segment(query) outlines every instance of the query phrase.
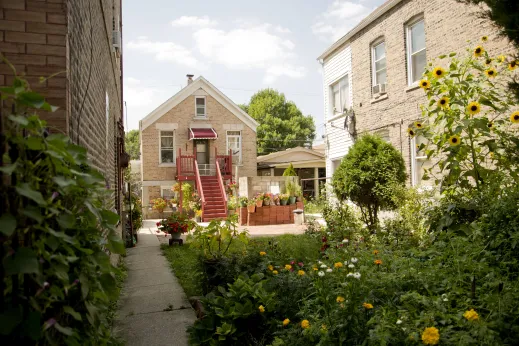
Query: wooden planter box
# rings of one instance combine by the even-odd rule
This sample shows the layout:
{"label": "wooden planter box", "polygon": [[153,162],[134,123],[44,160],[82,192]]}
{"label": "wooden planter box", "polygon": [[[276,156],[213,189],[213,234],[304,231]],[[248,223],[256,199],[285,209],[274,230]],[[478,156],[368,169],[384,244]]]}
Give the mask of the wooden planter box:
{"label": "wooden planter box", "polygon": [[285,224],[294,224],[294,216],[293,211],[296,209],[303,209],[303,202],[298,202],[292,205],[278,206],[273,205],[256,208],[256,213],[248,213],[246,207],[242,207],[238,208],[239,220],[240,225],[246,226],[248,221],[250,226],[268,225]]}

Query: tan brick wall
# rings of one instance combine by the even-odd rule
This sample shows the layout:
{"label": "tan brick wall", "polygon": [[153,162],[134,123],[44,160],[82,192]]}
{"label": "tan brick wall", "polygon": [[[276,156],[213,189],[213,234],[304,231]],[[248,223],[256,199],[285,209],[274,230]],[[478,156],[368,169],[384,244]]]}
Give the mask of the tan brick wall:
{"label": "tan brick wall", "polygon": [[176,173],[176,167],[159,167],[159,131],[155,126],[156,123],[178,123],[178,128],[175,132],[175,149],[177,154],[179,147],[185,153],[192,155],[193,151],[193,141],[188,141],[188,130],[191,123],[211,124],[219,136],[216,140],[209,140],[209,146],[211,162],[214,162],[214,151],[216,146],[219,154],[224,154],[226,150],[226,131],[223,127],[224,124],[232,124],[243,125],[242,134],[242,164],[238,166],[239,176],[256,176],[256,134],[251,128],[244,124],[232,113],[211,96],[206,95],[208,120],[194,120],[195,100],[195,96],[190,96],[169,111],[153,124],[152,124],[141,132],[142,152],[143,181],[170,181],[175,179]]}
{"label": "tan brick wall", "polygon": [[[407,80],[405,33],[405,24],[416,15],[423,14],[425,24],[426,46],[426,55],[428,61],[441,55],[452,52],[463,53],[468,46],[472,47],[480,43],[480,37],[487,34],[490,38],[489,42],[483,44],[490,54],[510,53],[512,48],[505,39],[498,38],[490,22],[477,17],[478,10],[473,7],[458,3],[454,0],[405,0],[369,25],[350,40],[352,50],[353,106],[356,117],[358,133],[373,132],[385,128],[389,130],[390,141],[397,149],[401,150],[410,174],[410,143],[406,130],[409,124],[420,117],[419,107],[426,99],[424,92],[418,88],[409,90]],[[385,38],[386,46],[387,80],[387,99],[373,101],[371,91],[371,43],[382,36]],[[467,39],[475,42],[469,45]],[[447,59],[442,62],[446,64]]]}

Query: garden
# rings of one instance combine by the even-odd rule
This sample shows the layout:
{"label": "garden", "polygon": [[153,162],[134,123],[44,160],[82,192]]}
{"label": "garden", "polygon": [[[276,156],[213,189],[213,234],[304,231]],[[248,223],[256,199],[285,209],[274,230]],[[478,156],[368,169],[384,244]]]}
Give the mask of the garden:
{"label": "garden", "polygon": [[[189,330],[190,344],[198,345],[515,345],[519,329],[519,257],[517,249],[519,238],[519,137],[519,107],[506,85],[515,77],[517,62],[504,56],[490,57],[481,44],[459,59],[454,53],[440,57],[429,65],[420,84],[429,100],[422,108],[422,116],[408,130],[409,136],[423,136],[426,140],[417,149],[435,163],[422,177],[433,189],[407,189],[404,162],[399,151],[377,136],[365,135],[357,140],[334,175],[331,188],[335,196],[322,206],[326,227],[310,222],[304,235],[287,235],[274,238],[249,238],[246,231],[238,232],[236,215],[223,222],[213,222],[206,228],[195,228],[184,247],[164,247],[164,252],[187,294],[197,297],[200,318]],[[391,217],[381,218],[381,211],[391,212]]]}

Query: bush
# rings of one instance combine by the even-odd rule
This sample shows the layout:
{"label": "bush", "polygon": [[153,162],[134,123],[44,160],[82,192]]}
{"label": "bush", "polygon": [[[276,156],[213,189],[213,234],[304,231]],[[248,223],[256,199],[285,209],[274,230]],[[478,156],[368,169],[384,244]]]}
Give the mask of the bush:
{"label": "bush", "polygon": [[361,209],[361,218],[373,233],[378,227],[378,211],[383,210],[393,210],[397,207],[400,194],[406,179],[405,166],[401,154],[392,146],[377,136],[369,135],[363,135],[350,149],[333,176],[332,184],[335,194],[340,201],[350,200]]}
{"label": "bush", "polygon": [[297,176],[297,174],[291,162],[288,167],[284,170],[283,175],[284,176]]}

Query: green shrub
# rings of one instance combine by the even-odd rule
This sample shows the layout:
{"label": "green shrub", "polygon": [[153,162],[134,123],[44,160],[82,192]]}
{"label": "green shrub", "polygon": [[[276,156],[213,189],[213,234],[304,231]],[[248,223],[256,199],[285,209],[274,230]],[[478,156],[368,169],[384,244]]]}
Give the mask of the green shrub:
{"label": "green shrub", "polygon": [[284,176],[297,176],[297,174],[291,162],[288,167],[284,170],[283,175]]}
{"label": "green shrub", "polygon": [[392,146],[377,136],[369,135],[364,135],[352,146],[333,176],[332,184],[335,194],[340,201],[350,200],[360,208],[362,219],[371,231],[375,231],[378,226],[378,214],[380,210],[393,210],[397,207],[400,194],[406,179],[405,166],[401,154]]}

